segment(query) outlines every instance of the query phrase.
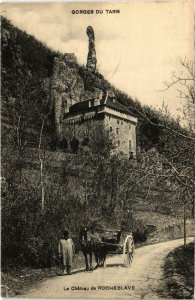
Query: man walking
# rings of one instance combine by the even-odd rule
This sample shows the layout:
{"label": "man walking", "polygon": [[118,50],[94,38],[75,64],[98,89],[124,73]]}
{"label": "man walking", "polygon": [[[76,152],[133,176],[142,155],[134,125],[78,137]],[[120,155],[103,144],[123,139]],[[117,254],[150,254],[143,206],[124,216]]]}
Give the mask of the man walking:
{"label": "man walking", "polygon": [[61,260],[62,266],[62,275],[65,275],[65,269],[67,273],[69,275],[71,275],[72,262],[73,258],[74,248],[74,244],[71,238],[69,238],[69,234],[68,230],[65,230],[63,234],[63,239],[60,239],[58,247],[59,256]]}

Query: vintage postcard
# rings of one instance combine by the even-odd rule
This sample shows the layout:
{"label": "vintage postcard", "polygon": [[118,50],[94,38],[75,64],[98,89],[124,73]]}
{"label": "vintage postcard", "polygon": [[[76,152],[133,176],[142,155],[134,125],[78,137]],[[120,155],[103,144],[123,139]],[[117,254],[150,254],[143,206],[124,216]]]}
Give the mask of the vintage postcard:
{"label": "vintage postcard", "polygon": [[193,0],[147,1],[134,1],[96,2],[18,2],[1,4],[1,147],[1,250],[2,258],[1,269],[2,297],[84,299],[191,299],[194,294],[194,244],[193,217],[194,211],[193,198],[194,180],[193,161],[195,124],[193,46]]}

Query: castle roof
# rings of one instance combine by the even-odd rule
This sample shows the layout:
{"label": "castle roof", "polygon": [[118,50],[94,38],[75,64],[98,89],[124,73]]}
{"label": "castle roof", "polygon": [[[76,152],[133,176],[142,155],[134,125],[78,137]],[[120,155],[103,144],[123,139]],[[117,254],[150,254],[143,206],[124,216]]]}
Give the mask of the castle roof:
{"label": "castle roof", "polygon": [[99,108],[103,107],[107,107],[119,112],[121,112],[131,116],[136,116],[130,112],[129,109],[126,108],[116,100],[115,96],[111,95],[107,92],[108,93],[104,94],[98,98],[93,98],[80,102],[73,104],[69,109],[69,113],[65,114],[65,118],[67,117],[74,116],[78,114],[85,113],[97,110]]}
{"label": "castle roof", "polygon": [[116,99],[109,96],[108,96],[107,100],[105,104],[106,106],[122,112],[127,114],[131,115],[133,114],[129,111],[130,110],[126,108],[116,100]]}

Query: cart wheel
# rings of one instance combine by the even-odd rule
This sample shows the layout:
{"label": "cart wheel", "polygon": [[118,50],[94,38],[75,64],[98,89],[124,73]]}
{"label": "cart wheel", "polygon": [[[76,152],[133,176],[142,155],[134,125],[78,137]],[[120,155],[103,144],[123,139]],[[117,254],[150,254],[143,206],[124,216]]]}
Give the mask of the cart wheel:
{"label": "cart wheel", "polygon": [[125,267],[130,267],[132,263],[134,252],[134,244],[133,237],[131,235],[127,235],[129,236],[126,236],[124,243],[123,249],[124,263]]}

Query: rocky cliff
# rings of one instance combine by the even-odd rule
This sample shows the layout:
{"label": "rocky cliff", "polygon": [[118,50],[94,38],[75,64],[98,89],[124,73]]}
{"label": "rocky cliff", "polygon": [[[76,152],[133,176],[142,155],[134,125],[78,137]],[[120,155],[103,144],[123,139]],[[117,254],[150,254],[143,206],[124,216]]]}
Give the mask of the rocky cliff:
{"label": "rocky cliff", "polygon": [[88,71],[93,72],[97,71],[96,70],[96,63],[97,63],[95,47],[95,37],[93,28],[90,26],[88,26],[86,32],[89,39],[89,47],[88,52],[87,63],[86,68],[87,66]]}
{"label": "rocky cliff", "polygon": [[62,124],[63,116],[65,112],[67,112],[69,107],[73,104],[80,101],[84,93],[84,85],[83,81],[75,68],[71,68],[68,64],[67,65],[69,57],[67,53],[66,55],[57,57],[54,58],[53,69],[52,75],[50,80],[51,82],[51,99],[55,106],[55,115],[56,131],[59,137],[61,136]]}
{"label": "rocky cliff", "polygon": [[[70,106],[75,103],[80,101],[84,101],[94,97],[98,97],[102,89],[101,82],[97,77],[95,73],[96,69],[96,65],[97,61],[95,47],[95,37],[93,28],[89,25],[86,32],[88,36],[89,40],[89,46],[87,60],[86,70],[83,78],[79,75],[78,68],[75,66],[78,65],[76,58],[73,54],[66,53],[65,55],[59,55],[54,58],[52,74],[50,79],[51,85],[51,98],[55,105],[55,116],[56,132],[59,138],[62,138],[61,134],[62,132],[62,123],[63,117],[65,112],[68,112]],[[88,83],[87,88],[84,81]]]}

